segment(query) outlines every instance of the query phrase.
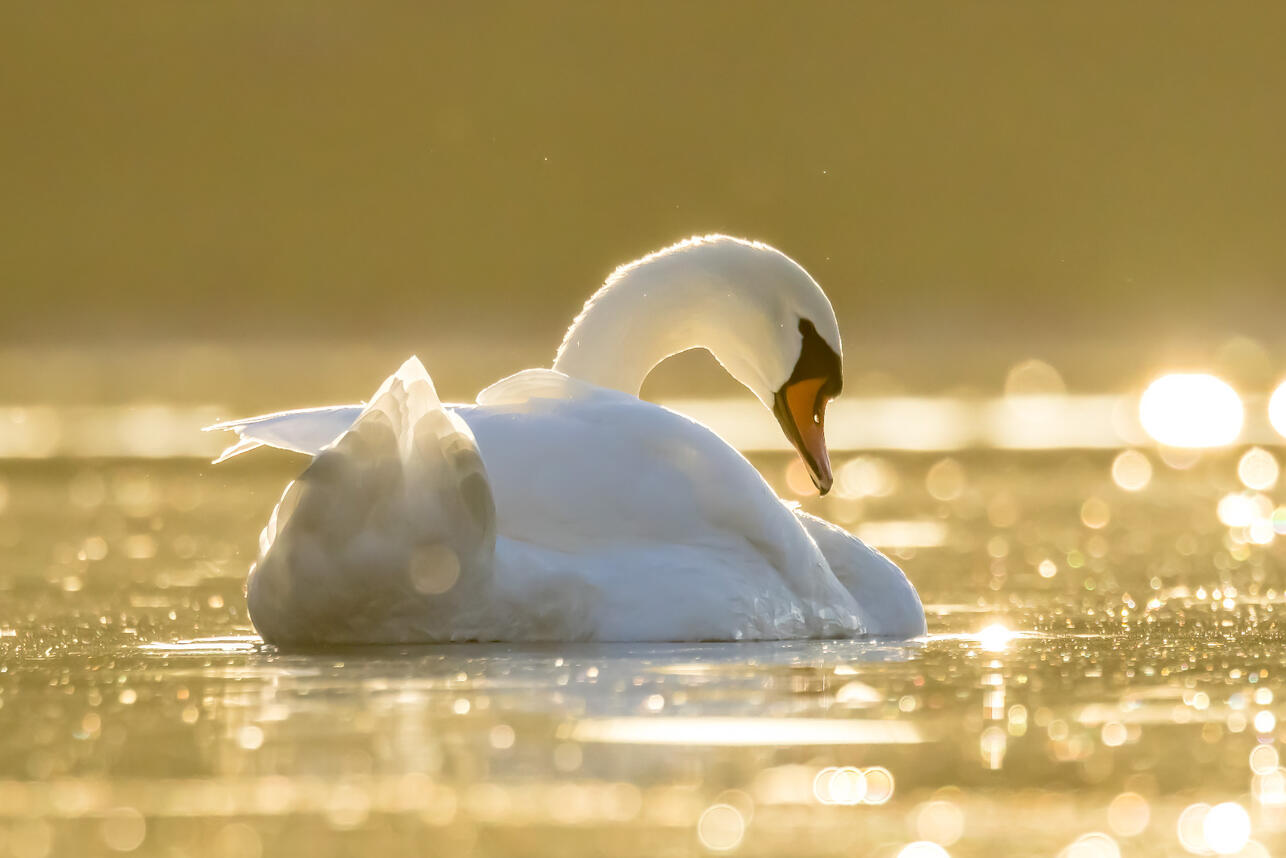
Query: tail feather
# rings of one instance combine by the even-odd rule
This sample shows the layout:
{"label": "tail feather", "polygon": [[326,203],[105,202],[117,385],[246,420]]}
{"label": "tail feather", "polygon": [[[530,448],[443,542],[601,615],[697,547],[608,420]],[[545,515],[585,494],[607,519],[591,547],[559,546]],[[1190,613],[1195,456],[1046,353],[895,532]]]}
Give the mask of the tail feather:
{"label": "tail feather", "polygon": [[240,440],[224,449],[217,458],[212,461],[212,464],[219,464],[242,453],[250,451],[264,445],[264,442],[251,438],[242,437]]}
{"label": "tail feather", "polygon": [[428,374],[414,357],[389,378],[348,429],[320,452],[298,480],[288,487],[261,538],[261,553],[247,585],[251,619],[266,641],[281,644],[398,643],[473,639],[488,609],[496,535],[494,505],[488,479],[472,433],[462,419],[442,407]]}
{"label": "tail feather", "polygon": [[340,405],[280,412],[243,419],[227,421],[204,427],[203,431],[231,431],[236,433],[238,441],[222,451],[215,464],[262,446],[268,446],[309,455],[316,455],[335,441],[352,426],[365,409],[365,405]]}

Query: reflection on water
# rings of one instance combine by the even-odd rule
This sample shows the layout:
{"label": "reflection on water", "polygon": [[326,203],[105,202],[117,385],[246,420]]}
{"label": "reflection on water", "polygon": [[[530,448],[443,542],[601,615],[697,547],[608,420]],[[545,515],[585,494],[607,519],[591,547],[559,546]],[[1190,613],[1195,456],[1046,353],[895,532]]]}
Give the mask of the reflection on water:
{"label": "reflection on water", "polygon": [[1161,443],[1175,447],[1213,447],[1233,443],[1241,433],[1244,417],[1242,402],[1234,389],[1224,381],[1212,375],[1201,373],[1176,373],[1164,376],[1153,382],[1142,395],[1138,410],[1141,422],[1148,435]]}
{"label": "reflection on water", "polygon": [[[830,405],[827,424],[828,444],[833,451],[879,450],[950,451],[980,447],[1021,450],[1118,448],[1159,443],[1177,447],[1211,447],[1235,443],[1280,444],[1286,425],[1286,395],[1277,395],[1272,418],[1263,397],[1245,397],[1248,412],[1243,416],[1243,399],[1225,385],[1158,384],[1148,388],[1142,399],[1121,395],[1026,394],[991,398],[907,397],[846,397]],[[216,457],[228,445],[228,435],[199,430],[231,415],[226,406],[141,404],[124,406],[0,406],[0,459]],[[662,399],[662,404],[703,422],[736,448],[750,452],[786,451],[789,447],[772,415],[753,399],[688,399]],[[1169,382],[1214,378],[1167,376]]]}
{"label": "reflection on water", "polygon": [[[196,459],[10,461],[0,467],[0,585],[10,608],[0,620],[0,846],[14,856],[122,854],[177,856],[396,854],[515,854],[991,856],[1268,855],[1286,838],[1286,770],[1280,758],[1286,659],[1277,618],[1286,602],[1281,535],[1286,532],[1278,450],[1263,446],[1177,456],[1162,450],[875,452],[845,460],[834,495],[808,505],[887,546],[915,579],[929,611],[930,637],[909,643],[851,641],[716,645],[449,646],[352,649],[311,656],[262,648],[247,623],[242,587],[258,529],[298,460],[271,456],[213,468]],[[794,459],[770,454],[757,463],[788,492]]]}

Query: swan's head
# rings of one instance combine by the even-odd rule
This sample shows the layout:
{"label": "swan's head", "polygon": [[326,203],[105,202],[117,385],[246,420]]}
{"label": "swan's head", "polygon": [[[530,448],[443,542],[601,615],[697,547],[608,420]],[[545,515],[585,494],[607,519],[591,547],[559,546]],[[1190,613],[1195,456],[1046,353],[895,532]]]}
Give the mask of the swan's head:
{"label": "swan's head", "polygon": [[829,401],[840,394],[843,384],[841,339],[834,311],[825,293],[801,265],[770,246],[720,236],[708,240],[713,276],[728,292],[729,304],[721,313],[715,329],[710,331],[706,347],[731,374],[753,392],[773,413],[785,435],[795,448],[821,495],[830,491],[833,480],[824,431],[825,412]]}
{"label": "swan's head", "polygon": [[831,489],[833,478],[824,433],[825,410],[831,400],[842,391],[842,360],[837,338],[835,347],[821,336],[810,319],[800,318],[798,325],[799,337],[798,354],[788,377],[775,391],[772,402],[772,410],[786,436],[798,452],[820,494],[824,495]]}
{"label": "swan's head", "polygon": [[705,348],[772,411],[823,495],[831,488],[832,476],[824,433],[825,408],[842,389],[842,351],[838,324],[829,300],[811,276],[789,257],[768,245],[720,235],[691,238],[617,269],[589,301],[568,332],[553,366],[569,375],[636,394],[649,371],[665,357],[692,348]]}

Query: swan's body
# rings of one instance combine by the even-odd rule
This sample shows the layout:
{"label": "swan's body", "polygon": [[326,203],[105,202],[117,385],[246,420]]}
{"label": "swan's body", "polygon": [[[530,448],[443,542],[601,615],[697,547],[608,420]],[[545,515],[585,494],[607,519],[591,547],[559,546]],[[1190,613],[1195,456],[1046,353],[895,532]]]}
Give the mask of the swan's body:
{"label": "swan's body", "polygon": [[[313,465],[288,489],[261,539],[261,556],[247,586],[251,617],[266,640],[283,644],[476,640],[726,640],[921,634],[925,619],[914,589],[895,565],[842,530],[781,503],[753,466],[706,427],[635,395],[649,369],[668,354],[703,344],[767,403],[805,354],[788,355],[802,334],[757,321],[736,283],[755,278],[757,264],[791,277],[798,266],[771,248],[718,238],[689,242],[618,271],[572,326],[552,370],[525,370],[482,391],[476,404],[442,406],[420,362],[411,358],[368,404],[283,413],[217,427],[237,430],[240,440],[225,456],[266,444],[316,455]],[[762,338],[782,340],[780,367],[757,356],[743,334],[757,325]],[[824,295],[812,284],[825,309],[809,308],[838,350],[838,333]],[[818,479],[830,484],[825,452],[801,447]],[[813,437],[805,427],[792,439],[805,446]],[[611,317],[631,320],[612,337]],[[706,309],[691,313],[694,296]]]}

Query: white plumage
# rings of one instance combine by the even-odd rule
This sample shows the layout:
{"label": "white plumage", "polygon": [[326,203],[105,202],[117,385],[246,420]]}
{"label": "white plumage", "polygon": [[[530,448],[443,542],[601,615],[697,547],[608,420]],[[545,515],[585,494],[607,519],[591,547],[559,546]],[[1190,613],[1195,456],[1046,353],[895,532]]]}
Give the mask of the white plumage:
{"label": "white plumage", "polygon": [[[844,531],[781,502],[753,466],[705,426],[636,396],[646,371],[673,351],[703,345],[766,402],[788,379],[802,348],[777,328],[805,318],[839,342],[829,302],[803,269],[767,246],[713,237],[684,243],[619,271],[576,318],[553,370],[526,370],[482,390],[476,404],[442,406],[424,367],[412,357],[386,382],[368,404],[288,412],[210,427],[235,430],[240,438],[224,457],[266,444],[317,456],[300,478],[288,487],[261,538],[261,553],[247,585],[251,617],[264,639],[284,645],[483,640],[693,641],[921,634],[925,623],[916,591],[897,566]],[[576,379],[558,369],[586,368]]]}

